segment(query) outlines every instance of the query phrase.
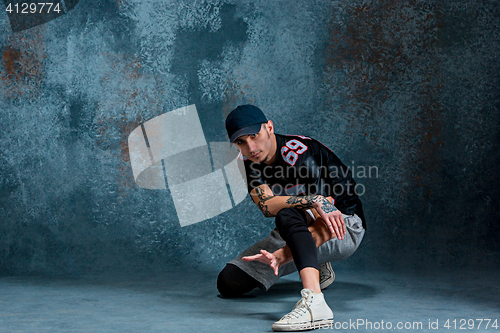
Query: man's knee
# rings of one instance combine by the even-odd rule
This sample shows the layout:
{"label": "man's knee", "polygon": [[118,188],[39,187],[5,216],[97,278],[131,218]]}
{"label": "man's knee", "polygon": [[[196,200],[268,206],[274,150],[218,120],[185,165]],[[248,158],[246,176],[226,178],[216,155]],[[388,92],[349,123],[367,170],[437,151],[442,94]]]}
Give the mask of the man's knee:
{"label": "man's knee", "polygon": [[276,226],[282,238],[286,241],[287,235],[298,230],[305,231],[307,230],[307,219],[304,212],[296,208],[283,208],[276,214],[275,221]]}
{"label": "man's knee", "polygon": [[240,268],[232,264],[227,264],[225,268],[219,273],[217,281],[217,288],[221,295],[228,298],[237,297],[241,296],[259,286],[259,282],[240,269]]}

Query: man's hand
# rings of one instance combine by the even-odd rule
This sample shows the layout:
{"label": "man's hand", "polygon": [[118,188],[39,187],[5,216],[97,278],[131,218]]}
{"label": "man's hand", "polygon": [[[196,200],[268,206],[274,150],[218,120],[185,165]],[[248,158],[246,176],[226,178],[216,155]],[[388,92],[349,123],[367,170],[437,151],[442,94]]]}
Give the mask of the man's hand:
{"label": "man's hand", "polygon": [[313,206],[329,229],[331,233],[339,239],[343,239],[346,232],[345,223],[343,219],[342,213],[326,198],[322,196],[318,196],[317,200],[314,202]]}
{"label": "man's hand", "polygon": [[256,260],[262,263],[270,265],[270,266],[274,271],[274,273],[277,277],[278,273],[278,270],[280,266],[280,263],[277,257],[273,254],[265,250],[260,250],[261,254],[257,254],[252,256],[247,256],[242,258],[243,261],[254,261]]}

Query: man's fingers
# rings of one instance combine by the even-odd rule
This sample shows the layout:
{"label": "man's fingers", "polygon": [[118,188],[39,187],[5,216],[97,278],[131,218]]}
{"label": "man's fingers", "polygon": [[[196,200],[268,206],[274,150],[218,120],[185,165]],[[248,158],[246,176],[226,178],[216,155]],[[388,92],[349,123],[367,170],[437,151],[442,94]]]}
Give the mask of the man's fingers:
{"label": "man's fingers", "polygon": [[328,227],[330,231],[333,236],[337,236],[336,235],[335,231],[333,227],[333,223],[330,221],[327,222],[328,226]]}
{"label": "man's fingers", "polygon": [[335,233],[338,239],[342,239],[342,235],[337,224],[335,220],[334,219],[334,223],[332,223],[335,231]]}
{"label": "man's fingers", "polygon": [[346,231],[345,221],[343,217],[343,216],[341,216],[342,222],[343,232],[344,237],[346,233]]}
{"label": "man's fingers", "polygon": [[251,261],[259,259],[262,255],[261,254],[257,254],[252,256],[248,256],[242,257],[243,262],[244,261]]}
{"label": "man's fingers", "polygon": [[327,221],[328,226],[332,235],[340,239],[340,234],[338,229],[337,222],[334,217],[330,217]]}
{"label": "man's fingers", "polygon": [[328,216],[325,217],[327,218],[322,218],[322,220],[325,224],[329,230],[333,237],[332,238],[336,236],[335,231],[333,227],[333,225],[332,220],[328,218]]}
{"label": "man's fingers", "polygon": [[267,257],[268,252],[264,250],[260,250],[261,254],[254,254],[256,255],[242,257],[242,260],[245,261],[252,261],[257,260],[262,262],[263,258],[265,258],[269,259],[268,255]]}
{"label": "man's fingers", "polygon": [[332,235],[335,236],[335,230],[334,230],[332,225],[329,225],[329,229]]}
{"label": "man's fingers", "polygon": [[342,213],[339,212],[341,211],[337,211],[326,215],[328,214],[322,214],[325,215],[321,217],[334,237],[336,237],[339,239],[344,239],[344,237],[346,233],[346,228]]}
{"label": "man's fingers", "polygon": [[336,221],[337,219],[337,223],[339,230],[339,231],[341,234],[341,235],[340,239],[344,239],[345,231],[345,224],[342,215],[338,215]]}
{"label": "man's fingers", "polygon": [[278,269],[276,261],[275,263],[274,261],[271,265],[271,266],[273,269],[275,275],[277,276],[278,274]]}
{"label": "man's fingers", "polygon": [[320,216],[327,227],[334,236],[336,235],[335,231],[333,227],[333,220],[331,217],[324,213],[324,211],[320,209]]}
{"label": "man's fingers", "polygon": [[277,276],[278,274],[278,265],[276,261],[276,259],[273,254],[267,251],[262,249],[260,252],[262,253],[262,255],[266,257],[269,262],[269,264],[273,270],[275,275]]}
{"label": "man's fingers", "polygon": [[328,226],[332,235],[333,235],[339,239],[340,239],[340,236],[336,221],[334,217],[335,216],[328,216],[327,223]]}
{"label": "man's fingers", "polygon": [[267,251],[265,250],[261,250],[261,253],[265,256],[270,259],[272,259],[273,255]]}
{"label": "man's fingers", "polygon": [[275,261],[275,258],[273,254],[264,250],[261,250],[262,253],[267,259],[268,260],[272,262],[273,262],[274,259]]}
{"label": "man's fingers", "polygon": [[332,218],[334,228],[338,239],[342,240],[344,237],[344,232],[343,234],[344,229],[342,225],[342,215],[336,215],[336,216]]}

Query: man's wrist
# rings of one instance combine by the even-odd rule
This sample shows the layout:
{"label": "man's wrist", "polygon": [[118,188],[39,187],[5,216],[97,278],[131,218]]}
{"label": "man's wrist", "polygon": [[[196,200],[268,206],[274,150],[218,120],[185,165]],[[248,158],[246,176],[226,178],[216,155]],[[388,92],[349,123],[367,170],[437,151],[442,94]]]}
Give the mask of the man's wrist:
{"label": "man's wrist", "polygon": [[285,246],[279,249],[272,253],[275,257],[279,267],[280,267],[287,263],[292,261],[293,259],[292,254],[290,249],[286,244]]}
{"label": "man's wrist", "polygon": [[319,198],[314,202],[314,206],[313,206],[318,212],[319,214],[319,210],[321,210],[326,213],[327,213],[338,210],[333,203],[333,197],[331,202],[327,197],[325,197],[318,195]]}
{"label": "man's wrist", "polygon": [[276,259],[278,265],[282,265],[281,264],[283,260],[284,249],[282,248],[279,249],[272,253]]}
{"label": "man's wrist", "polygon": [[313,198],[311,208],[313,208],[317,209],[321,207],[322,203],[325,198],[323,196],[319,195],[315,195]]}

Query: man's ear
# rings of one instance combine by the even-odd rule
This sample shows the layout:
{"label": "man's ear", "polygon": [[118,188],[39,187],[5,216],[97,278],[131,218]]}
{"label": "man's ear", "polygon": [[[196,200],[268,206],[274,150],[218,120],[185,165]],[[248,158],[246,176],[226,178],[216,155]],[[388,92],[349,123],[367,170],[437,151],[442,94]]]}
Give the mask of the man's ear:
{"label": "man's ear", "polygon": [[267,129],[269,133],[270,134],[274,134],[274,126],[272,120],[269,120],[266,124]]}

